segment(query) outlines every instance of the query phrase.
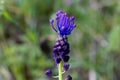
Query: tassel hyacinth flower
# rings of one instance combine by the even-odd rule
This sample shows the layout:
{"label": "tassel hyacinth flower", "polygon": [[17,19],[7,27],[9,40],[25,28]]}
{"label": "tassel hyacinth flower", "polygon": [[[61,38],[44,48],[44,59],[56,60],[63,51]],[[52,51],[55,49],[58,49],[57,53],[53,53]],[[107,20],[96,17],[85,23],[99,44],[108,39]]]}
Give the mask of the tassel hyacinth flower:
{"label": "tassel hyacinth flower", "polygon": [[[57,65],[58,69],[58,76],[55,77],[58,77],[59,80],[63,80],[63,76],[62,78],[63,73],[67,71],[69,69],[70,65],[71,64],[68,64],[69,59],[70,59],[69,55],[70,51],[69,43],[68,42],[67,35],[70,35],[72,30],[76,27],[76,24],[74,24],[74,16],[70,16],[70,18],[67,13],[65,13],[61,10],[60,10],[56,13],[56,17],[55,20],[51,19],[50,22],[51,25],[53,30],[58,33],[58,38],[57,38],[55,43],[53,47],[53,57]],[[45,72],[48,77],[53,76],[52,73],[52,72],[50,69]],[[69,75],[68,75],[65,80],[72,80],[72,77]],[[57,26],[54,26],[55,25]]]}

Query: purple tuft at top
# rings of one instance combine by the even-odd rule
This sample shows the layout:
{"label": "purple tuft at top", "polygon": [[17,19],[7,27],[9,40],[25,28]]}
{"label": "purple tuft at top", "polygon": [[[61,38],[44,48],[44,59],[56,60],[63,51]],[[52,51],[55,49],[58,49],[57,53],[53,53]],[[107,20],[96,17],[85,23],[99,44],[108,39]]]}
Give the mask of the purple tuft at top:
{"label": "purple tuft at top", "polygon": [[55,22],[57,29],[54,27],[54,20],[52,19],[51,18],[50,23],[54,31],[55,29],[56,33],[57,31],[60,36],[69,35],[71,32],[76,26],[76,24],[74,24],[74,19],[75,21],[74,16],[70,16],[70,18],[66,12],[65,14],[62,10],[58,10],[60,11],[56,12],[56,17],[55,19],[56,21],[55,20],[56,24]]}

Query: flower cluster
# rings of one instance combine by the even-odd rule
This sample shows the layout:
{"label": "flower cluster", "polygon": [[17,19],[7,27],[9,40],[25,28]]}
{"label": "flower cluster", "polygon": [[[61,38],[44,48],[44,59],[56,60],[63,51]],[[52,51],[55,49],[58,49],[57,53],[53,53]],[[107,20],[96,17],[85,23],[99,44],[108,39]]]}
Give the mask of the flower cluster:
{"label": "flower cluster", "polygon": [[56,62],[58,65],[61,61],[68,62],[69,58],[68,53],[69,55],[70,50],[69,49],[69,44],[67,40],[67,37],[58,37],[56,40],[56,42],[53,47],[53,55]]}
{"label": "flower cluster", "polygon": [[[69,58],[70,49],[67,37],[68,34],[69,36],[71,32],[76,26],[74,23],[74,18],[73,16],[69,17],[67,13],[65,13],[61,10],[59,10],[56,14],[56,18],[55,22],[56,22],[55,24],[53,18],[52,20],[51,18],[50,23],[54,31],[58,33],[59,36],[58,37],[56,40],[56,41],[53,47],[53,57],[57,65],[63,64],[62,67],[62,71],[63,69],[65,73],[69,68],[70,65],[66,62],[68,62],[70,57]],[[47,70],[46,73],[46,75],[50,76],[52,75],[52,71],[51,70]],[[72,80],[72,77],[69,75],[68,75],[65,80]],[[59,72],[59,77],[61,76],[61,72]],[[55,28],[54,24],[55,25],[57,26]],[[60,69],[59,71],[61,71]]]}

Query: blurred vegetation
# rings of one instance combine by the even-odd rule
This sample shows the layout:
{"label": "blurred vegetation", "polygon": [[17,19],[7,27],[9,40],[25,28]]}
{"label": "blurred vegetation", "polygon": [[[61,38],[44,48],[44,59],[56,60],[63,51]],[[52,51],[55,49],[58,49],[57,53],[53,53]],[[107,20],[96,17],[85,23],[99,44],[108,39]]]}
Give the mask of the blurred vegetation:
{"label": "blurred vegetation", "polygon": [[0,0],[0,80],[51,80],[45,76],[44,73],[46,69],[51,68],[55,71],[53,72],[56,73],[56,64],[55,64],[53,59],[52,58],[52,46],[54,43],[57,36],[57,35],[51,28],[49,24],[49,19],[54,17],[56,11],[60,10],[61,9],[66,12],[67,12],[71,15],[74,15],[76,19],[76,23],[77,27],[76,28],[69,37],[69,39],[71,50],[71,58],[70,60],[71,68],[69,72],[72,76],[74,80],[89,80],[89,71],[92,70],[96,73],[97,79],[98,80],[120,80],[120,1],[118,0]]}

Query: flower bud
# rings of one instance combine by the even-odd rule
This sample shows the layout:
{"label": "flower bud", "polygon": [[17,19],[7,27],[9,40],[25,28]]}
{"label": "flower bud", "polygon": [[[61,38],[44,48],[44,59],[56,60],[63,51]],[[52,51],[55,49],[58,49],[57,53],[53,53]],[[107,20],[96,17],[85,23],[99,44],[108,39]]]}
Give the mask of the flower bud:
{"label": "flower bud", "polygon": [[69,74],[65,79],[66,80],[72,80],[72,78]]}
{"label": "flower bud", "polygon": [[69,68],[71,66],[67,63],[66,62],[63,66],[63,68],[66,72]]}
{"label": "flower bud", "polygon": [[48,69],[45,73],[48,77],[52,77],[52,73],[51,69]]}

